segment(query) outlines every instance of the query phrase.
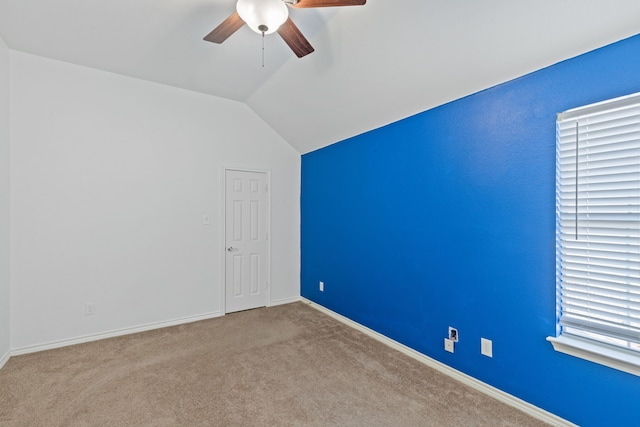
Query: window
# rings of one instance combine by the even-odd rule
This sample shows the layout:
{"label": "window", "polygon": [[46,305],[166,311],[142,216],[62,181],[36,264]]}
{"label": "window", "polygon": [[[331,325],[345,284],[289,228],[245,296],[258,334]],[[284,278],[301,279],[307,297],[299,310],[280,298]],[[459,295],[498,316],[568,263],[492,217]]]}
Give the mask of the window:
{"label": "window", "polygon": [[640,93],[567,111],[558,115],[556,147],[556,243],[557,337],[548,338],[557,350],[640,375]]}

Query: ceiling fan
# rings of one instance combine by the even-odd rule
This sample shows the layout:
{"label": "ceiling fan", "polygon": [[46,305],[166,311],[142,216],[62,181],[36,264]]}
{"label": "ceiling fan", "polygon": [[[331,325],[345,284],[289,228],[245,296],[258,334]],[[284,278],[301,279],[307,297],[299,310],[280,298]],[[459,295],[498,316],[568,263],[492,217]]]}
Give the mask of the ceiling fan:
{"label": "ceiling fan", "polygon": [[204,40],[220,44],[233,34],[246,23],[254,31],[263,35],[277,32],[298,57],[301,58],[313,52],[313,48],[289,16],[288,7],[299,8],[308,8],[364,5],[367,0],[237,0],[236,11],[206,36]]}

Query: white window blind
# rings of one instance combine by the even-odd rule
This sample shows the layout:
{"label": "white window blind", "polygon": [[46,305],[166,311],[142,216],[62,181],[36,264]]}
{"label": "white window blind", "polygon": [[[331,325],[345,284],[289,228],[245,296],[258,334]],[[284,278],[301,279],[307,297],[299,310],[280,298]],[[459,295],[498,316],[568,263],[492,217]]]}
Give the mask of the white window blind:
{"label": "white window blind", "polygon": [[557,116],[556,187],[557,215],[556,249],[557,261],[557,294],[559,335],[575,336],[623,349],[640,352],[640,94],[628,96],[568,111]]}

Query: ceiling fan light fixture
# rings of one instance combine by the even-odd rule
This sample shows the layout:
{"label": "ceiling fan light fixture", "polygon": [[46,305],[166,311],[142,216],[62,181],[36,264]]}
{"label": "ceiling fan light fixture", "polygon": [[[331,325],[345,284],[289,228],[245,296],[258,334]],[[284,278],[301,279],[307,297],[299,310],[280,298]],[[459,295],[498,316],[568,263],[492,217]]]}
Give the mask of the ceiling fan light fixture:
{"label": "ceiling fan light fixture", "polygon": [[276,31],[288,19],[288,8],[282,0],[238,0],[236,8],[238,14],[243,21],[255,32],[261,34],[270,34]]}

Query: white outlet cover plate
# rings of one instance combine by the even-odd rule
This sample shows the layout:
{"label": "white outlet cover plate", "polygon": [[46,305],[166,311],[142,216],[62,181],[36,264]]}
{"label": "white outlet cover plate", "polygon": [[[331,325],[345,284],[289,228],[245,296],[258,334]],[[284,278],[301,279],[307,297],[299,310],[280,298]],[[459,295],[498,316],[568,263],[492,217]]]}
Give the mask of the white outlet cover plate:
{"label": "white outlet cover plate", "polygon": [[95,304],[91,303],[86,303],[84,309],[84,314],[87,315],[94,315],[95,313]]}
{"label": "white outlet cover plate", "polygon": [[451,353],[454,353],[454,341],[451,340],[447,338],[445,338],[444,341],[444,346],[445,350]]}
{"label": "white outlet cover plate", "polygon": [[481,339],[481,354],[486,356],[488,357],[492,357],[492,341],[488,339],[482,338]]}

